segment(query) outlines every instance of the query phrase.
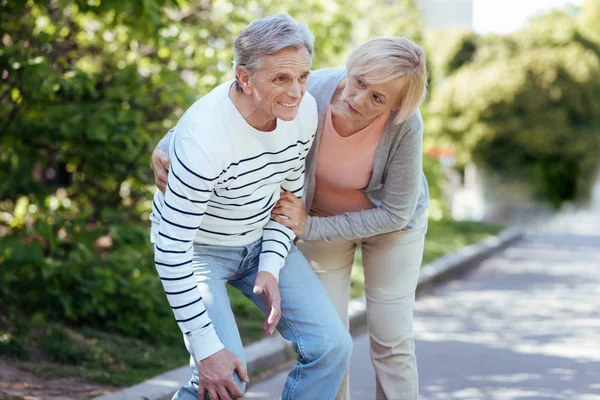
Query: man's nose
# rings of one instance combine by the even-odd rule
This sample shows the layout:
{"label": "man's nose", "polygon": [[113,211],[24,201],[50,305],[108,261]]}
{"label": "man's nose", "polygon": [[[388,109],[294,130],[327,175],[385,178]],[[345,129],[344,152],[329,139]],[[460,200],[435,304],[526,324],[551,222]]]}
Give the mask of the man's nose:
{"label": "man's nose", "polygon": [[298,81],[294,81],[290,86],[288,91],[288,95],[292,98],[297,99],[301,98],[302,94],[302,89],[300,84]]}

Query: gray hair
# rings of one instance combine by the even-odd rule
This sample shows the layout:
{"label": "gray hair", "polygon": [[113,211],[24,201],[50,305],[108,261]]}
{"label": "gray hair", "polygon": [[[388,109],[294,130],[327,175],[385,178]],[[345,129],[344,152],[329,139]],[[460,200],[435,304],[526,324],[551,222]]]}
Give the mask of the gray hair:
{"label": "gray hair", "polygon": [[314,49],[314,36],[305,24],[298,22],[286,14],[278,14],[255,20],[246,27],[237,38],[234,43],[234,56],[233,67],[236,74],[236,89],[241,91],[241,86],[238,80],[236,71],[238,66],[244,66],[252,74],[262,66],[262,58],[267,55],[272,55],[285,48],[292,47],[299,49],[303,47],[307,50],[312,60]]}

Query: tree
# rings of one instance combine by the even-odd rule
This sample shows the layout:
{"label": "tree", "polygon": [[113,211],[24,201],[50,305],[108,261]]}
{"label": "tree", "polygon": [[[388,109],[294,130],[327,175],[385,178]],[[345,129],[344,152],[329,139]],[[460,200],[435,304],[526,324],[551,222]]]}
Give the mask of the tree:
{"label": "tree", "polygon": [[[232,78],[233,40],[252,19],[283,11],[308,24],[316,37],[315,67],[343,65],[345,52],[355,43],[356,21],[364,22],[363,10],[371,7],[386,15],[403,15],[395,26],[397,32],[417,32],[411,25],[417,12],[410,0],[404,0],[401,7],[381,1],[369,0],[355,6],[341,1],[241,0],[154,0],[134,1],[112,0],[0,0],[0,200],[0,314],[41,313],[50,318],[99,326],[136,335],[156,336],[174,324],[160,322],[162,318],[172,319],[153,267],[152,249],[148,241],[147,226],[153,188],[149,159],[152,147],[195,100],[226,79]],[[363,33],[369,36],[386,27],[371,22]]]}
{"label": "tree", "polygon": [[600,148],[600,61],[598,47],[581,36],[573,18],[563,12],[555,11],[532,20],[528,28],[511,35],[478,37],[472,59],[450,75],[432,98],[430,111],[435,115],[434,129],[450,137],[461,150],[459,160],[463,163],[473,160],[483,167],[509,178],[531,183],[538,193],[555,206],[587,194],[598,165],[598,152]]}
{"label": "tree", "polygon": [[581,14],[579,18],[579,26],[584,35],[588,37],[595,42],[600,43],[600,0],[587,0],[582,7]]}

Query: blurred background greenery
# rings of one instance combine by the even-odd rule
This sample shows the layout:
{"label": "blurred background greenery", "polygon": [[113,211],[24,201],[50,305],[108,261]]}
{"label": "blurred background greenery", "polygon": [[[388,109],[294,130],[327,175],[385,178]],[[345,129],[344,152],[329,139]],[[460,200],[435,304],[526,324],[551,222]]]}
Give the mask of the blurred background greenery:
{"label": "blurred background greenery", "polygon": [[[436,32],[425,28],[418,6],[412,0],[306,1],[277,0],[143,0],[0,0],[0,341],[0,354],[22,360],[22,366],[42,374],[75,375],[122,386],[185,362],[185,350],[154,269],[152,249],[148,239],[148,220],[154,183],[148,160],[156,142],[194,101],[224,80],[231,78],[232,41],[253,18],[284,11],[308,25],[317,38],[313,68],[342,65],[349,50],[373,36],[393,35],[408,36],[425,47],[431,72],[429,100],[421,108],[426,124],[424,163],[432,193],[431,223],[426,260],[498,231],[500,226],[451,222],[448,197],[444,195],[448,165],[439,161],[439,152],[452,154],[452,170],[461,175],[469,164],[475,164],[487,178],[488,195],[501,196],[517,190],[540,203],[558,207],[565,202],[587,200],[598,168],[600,144],[600,0],[587,0],[582,7],[557,10],[535,17],[526,28],[507,35],[479,35],[469,31]],[[247,342],[261,337],[260,312],[234,293],[231,300]],[[63,364],[65,368],[44,368],[45,363]],[[150,354],[160,354],[160,363]]]}

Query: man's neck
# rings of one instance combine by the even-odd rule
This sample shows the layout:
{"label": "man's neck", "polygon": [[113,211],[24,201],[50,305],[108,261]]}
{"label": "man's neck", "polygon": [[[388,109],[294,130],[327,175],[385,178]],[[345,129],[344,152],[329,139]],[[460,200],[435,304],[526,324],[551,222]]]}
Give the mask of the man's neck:
{"label": "man's neck", "polygon": [[236,90],[235,85],[232,85],[229,90],[229,97],[238,111],[247,123],[254,128],[260,131],[269,132],[274,130],[277,126],[277,119],[261,110],[256,106],[251,96],[247,95],[243,92]]}

